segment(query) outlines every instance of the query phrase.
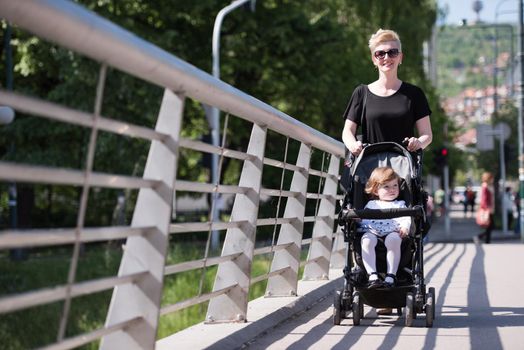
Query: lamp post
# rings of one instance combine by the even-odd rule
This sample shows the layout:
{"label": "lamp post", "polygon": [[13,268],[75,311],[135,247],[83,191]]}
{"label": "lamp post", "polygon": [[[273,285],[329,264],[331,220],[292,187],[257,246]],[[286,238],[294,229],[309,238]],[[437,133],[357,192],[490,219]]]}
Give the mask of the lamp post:
{"label": "lamp post", "polygon": [[[514,46],[514,42],[513,27],[511,27],[511,41],[510,64],[510,88],[511,94],[510,92],[511,97],[514,97],[514,67],[515,59]],[[498,24],[498,18],[499,14],[512,14],[516,13],[514,10],[510,11],[499,11],[499,7],[508,0],[502,0],[496,5],[495,12],[495,25]],[[498,28],[495,33],[496,35],[495,44],[496,51],[498,48]],[[497,78],[495,75],[495,85]],[[498,67],[494,67],[498,71]]]}
{"label": "lamp post", "polygon": [[[229,13],[238,8],[250,2],[250,8],[254,13],[256,0],[236,0],[219,11],[215,20],[212,39],[212,74],[215,78],[220,79],[220,40],[221,28],[224,17]],[[211,141],[214,146],[220,146],[220,113],[219,109],[215,107],[206,109],[206,115],[211,131]],[[218,169],[218,155],[214,153],[211,156],[211,167],[212,183],[218,185],[219,178]],[[215,207],[219,197],[216,191],[213,195],[214,206],[211,215],[213,222],[217,221],[219,216],[219,208]],[[219,243],[219,235],[217,231],[212,232],[211,246],[214,248],[218,247]]]}
{"label": "lamp post", "polygon": [[[12,29],[9,23],[7,23],[4,33],[4,43],[6,78],[6,90],[13,90],[13,74],[12,51],[11,43]],[[10,227],[15,230],[18,226],[17,199],[17,186],[15,182],[9,183],[8,191],[9,199],[8,203],[10,220]],[[9,123],[14,119],[14,111],[9,107],[2,107],[2,122]],[[16,249],[11,251],[12,258],[17,259],[22,259],[24,254],[22,250]],[[14,142],[11,141],[9,152],[14,152]]]}
{"label": "lamp post", "polygon": [[493,92],[494,114],[496,115],[498,111],[498,107],[497,80],[497,75],[498,69],[497,65],[498,51],[498,29],[502,28],[509,29],[510,33],[511,51],[513,56],[513,43],[514,39],[513,28],[510,24],[503,24],[499,23],[489,24],[476,24],[472,26],[468,26],[466,21],[463,19],[463,28],[468,29],[489,29],[493,28],[495,31],[494,42],[493,46],[494,50],[493,67]]}
{"label": "lamp post", "polygon": [[521,240],[524,244],[524,143],[523,132],[524,120],[523,122],[524,114],[524,62],[523,58],[524,50],[524,20],[523,11],[524,9],[523,0],[519,0],[519,6],[518,10],[519,20],[518,24],[519,32],[518,48],[519,78],[519,98],[518,121],[518,138],[519,160],[519,191],[520,199],[519,222]]}

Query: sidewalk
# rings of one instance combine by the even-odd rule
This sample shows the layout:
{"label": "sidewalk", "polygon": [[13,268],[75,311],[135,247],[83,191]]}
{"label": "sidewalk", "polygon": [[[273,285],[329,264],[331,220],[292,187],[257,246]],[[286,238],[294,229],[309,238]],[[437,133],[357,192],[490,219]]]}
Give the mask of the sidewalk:
{"label": "sidewalk", "polygon": [[[431,229],[428,234],[427,239],[430,242],[473,242],[473,237],[484,231],[475,222],[475,217],[463,217],[463,212],[459,210],[450,212],[450,228],[449,232],[445,232],[445,222],[444,217],[435,217],[433,221]],[[515,235],[512,230],[509,234],[505,234],[500,230],[493,230],[491,238],[492,242],[509,241],[520,242],[520,235]]]}

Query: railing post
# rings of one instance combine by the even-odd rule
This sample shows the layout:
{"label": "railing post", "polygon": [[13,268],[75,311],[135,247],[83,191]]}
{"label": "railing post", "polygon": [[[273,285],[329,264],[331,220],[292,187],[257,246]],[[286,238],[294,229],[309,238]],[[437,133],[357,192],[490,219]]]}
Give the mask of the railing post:
{"label": "railing post", "polygon": [[309,167],[311,155],[311,147],[302,143],[299,152],[296,165],[303,169],[294,172],[290,187],[290,191],[300,193],[295,197],[288,197],[284,213],[284,218],[294,218],[293,222],[282,224],[280,230],[277,245],[292,243],[288,248],[275,251],[271,267],[271,271],[275,271],[287,267],[282,273],[269,278],[266,290],[266,297],[279,296],[292,296],[297,294],[298,272],[300,265],[300,257],[303,232],[308,178],[309,174]]}
{"label": "railing post", "polygon": [[[161,180],[164,184],[160,188],[150,189],[140,189],[132,220],[132,227],[157,227],[155,231],[145,236],[131,237],[127,239],[119,271],[119,276],[141,271],[148,271],[146,277],[134,283],[115,287],[106,321],[106,327],[117,323],[137,317],[142,317],[142,321],[136,325],[106,336],[102,338],[100,349],[154,349],[156,337],[163,283],[165,259],[169,240],[169,230],[172,214],[172,207],[174,199],[174,185],[176,177],[178,154],[174,154],[163,142],[153,141],[150,148],[143,177],[149,179]],[[178,145],[184,102],[184,97],[175,94],[169,90],[165,90],[155,130],[170,135],[174,142]]]}
{"label": "railing post", "polygon": [[336,199],[338,184],[338,179],[340,159],[332,154],[330,161],[328,171],[328,176],[326,176],[323,191],[323,195],[328,196],[321,199],[312,235],[312,239],[304,272],[303,279],[308,280],[328,279],[334,226],[334,218],[336,206]]}
{"label": "railing post", "polygon": [[344,268],[346,261],[346,254],[345,256],[346,249],[346,245],[344,239],[343,233],[340,226],[337,223],[337,230],[335,234],[332,251],[331,250],[330,268]]}
{"label": "railing post", "polygon": [[244,162],[238,186],[250,188],[245,194],[236,194],[231,215],[231,221],[242,221],[246,223],[238,228],[231,228],[227,230],[226,236],[221,256],[237,253],[242,253],[239,257],[231,261],[224,262],[219,264],[213,291],[219,290],[231,286],[235,286],[226,293],[210,300],[206,318],[206,323],[221,322],[242,322],[246,321],[251,269],[254,252],[256,229],[260,197],[260,193],[267,128],[254,123],[247,152],[252,157]]}

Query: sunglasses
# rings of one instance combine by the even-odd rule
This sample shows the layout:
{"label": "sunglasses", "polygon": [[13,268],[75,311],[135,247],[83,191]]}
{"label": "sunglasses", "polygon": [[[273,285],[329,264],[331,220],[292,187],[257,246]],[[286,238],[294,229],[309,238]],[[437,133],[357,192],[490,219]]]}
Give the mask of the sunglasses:
{"label": "sunglasses", "polygon": [[375,51],[374,53],[374,57],[378,59],[384,59],[387,54],[389,58],[393,58],[397,57],[400,53],[399,49],[394,48],[387,51],[381,50]]}

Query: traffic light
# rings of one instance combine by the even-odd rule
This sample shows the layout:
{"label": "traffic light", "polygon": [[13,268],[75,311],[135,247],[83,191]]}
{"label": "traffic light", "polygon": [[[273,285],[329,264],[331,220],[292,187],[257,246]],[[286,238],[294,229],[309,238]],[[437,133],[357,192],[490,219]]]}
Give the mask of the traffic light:
{"label": "traffic light", "polygon": [[443,165],[447,165],[448,163],[448,149],[446,147],[442,147],[440,150],[441,157],[442,161],[441,159]]}
{"label": "traffic light", "polygon": [[436,166],[440,168],[446,166],[448,163],[448,159],[449,151],[447,147],[444,146],[434,150],[434,159]]}

